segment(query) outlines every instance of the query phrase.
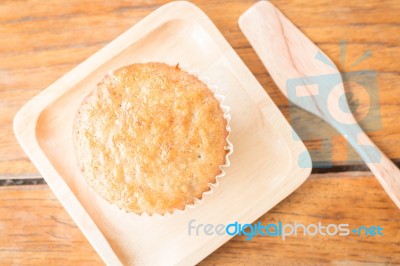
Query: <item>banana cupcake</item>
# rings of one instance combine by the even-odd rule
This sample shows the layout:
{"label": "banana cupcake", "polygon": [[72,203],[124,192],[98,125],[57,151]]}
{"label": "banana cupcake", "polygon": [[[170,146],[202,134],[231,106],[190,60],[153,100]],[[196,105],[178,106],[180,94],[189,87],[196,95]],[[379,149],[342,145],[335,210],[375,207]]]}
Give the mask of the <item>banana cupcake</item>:
{"label": "banana cupcake", "polygon": [[162,63],[146,63],[130,65],[120,68],[107,75],[103,79],[82,102],[77,112],[73,129],[74,146],[78,164],[89,186],[103,198],[109,202],[128,212],[155,214],[170,213],[177,209],[183,210],[186,205],[194,203],[195,199],[201,199],[204,192],[210,191],[210,184],[216,183],[216,178],[221,172],[221,166],[226,163],[229,147],[227,139],[228,131],[226,116],[214,94],[205,83],[177,66],[172,66]]}

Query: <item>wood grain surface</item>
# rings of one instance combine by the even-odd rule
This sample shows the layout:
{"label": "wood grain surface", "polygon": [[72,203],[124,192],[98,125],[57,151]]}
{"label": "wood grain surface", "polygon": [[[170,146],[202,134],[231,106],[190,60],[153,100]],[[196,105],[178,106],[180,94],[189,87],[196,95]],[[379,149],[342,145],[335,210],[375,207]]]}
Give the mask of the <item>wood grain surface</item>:
{"label": "wood grain surface", "polygon": [[[327,263],[343,264],[348,263],[366,263],[394,264],[400,262],[400,218],[398,210],[383,191],[374,176],[361,172],[349,172],[342,174],[314,174],[294,193],[258,220],[265,224],[278,222],[312,224],[347,223],[350,227],[380,225],[383,229],[383,236],[340,236],[328,237],[299,235],[290,237],[283,241],[279,238],[258,236],[247,242],[244,236],[235,237],[204,260],[200,265],[243,265],[247,264],[260,265],[270,264],[295,265],[301,261],[304,265]],[[101,264],[101,260],[46,185],[34,186],[4,186],[0,188],[0,221],[1,227],[0,250],[1,265],[42,265],[46,263],[57,265],[90,265]]]}
{"label": "wood grain surface", "polygon": [[[45,5],[38,0],[15,1],[9,0],[0,2],[0,103],[0,178],[37,177],[37,172],[18,145],[12,132],[12,120],[15,114],[24,103],[65,73],[126,30],[166,1],[99,1],[57,0],[47,1]],[[341,71],[355,71],[369,69],[377,71],[377,79],[381,119],[377,129],[368,133],[374,142],[392,159],[398,161],[400,157],[400,117],[400,106],[397,96],[400,92],[400,58],[399,19],[400,5],[398,1],[351,1],[342,0],[333,2],[321,0],[315,1],[271,1],[335,62]],[[290,119],[288,101],[277,88],[238,27],[237,18],[256,1],[194,1],[213,21],[241,57],[288,119]],[[314,118],[311,123],[296,123],[296,129],[310,150],[324,150],[323,155],[314,155],[314,161],[332,158],[334,165],[349,165],[348,147],[345,141],[320,120]],[[346,63],[342,67],[338,42],[347,39]],[[372,56],[357,66],[350,67],[366,50],[372,51]],[[360,98],[358,112],[365,111],[365,99]],[[351,153],[351,164],[357,158]]]}
{"label": "wood grain surface", "polygon": [[[352,225],[381,225],[384,229],[384,237],[362,237],[330,238],[297,236],[284,241],[275,238],[259,237],[247,242],[244,237],[236,237],[203,261],[203,265],[232,264],[296,264],[300,262],[311,264],[331,263],[336,264],[370,263],[385,264],[400,264],[400,214],[373,177],[367,172],[340,172],[359,168],[357,159],[349,149],[344,139],[331,130],[329,126],[312,116],[293,124],[309,149],[326,151],[312,156],[315,162],[326,160],[326,153],[332,158],[334,168],[317,170],[321,172],[339,172],[314,175],[296,192],[259,220],[265,223],[272,221],[313,223],[348,223]],[[10,180],[41,177],[18,145],[12,131],[12,119],[23,104],[65,73],[167,1],[127,0],[106,1],[98,0],[53,0],[44,2],[37,0],[2,0],[0,7],[0,179],[7,179],[0,184],[21,183]],[[380,117],[375,125],[359,121],[373,141],[393,160],[400,164],[400,102],[397,97],[400,92],[400,1],[358,0],[354,1],[342,0],[334,1],[272,0],[274,4],[336,63],[340,71],[347,72],[369,70],[375,70],[378,90]],[[103,263],[60,205],[46,185],[0,187],[0,264],[31,265],[53,264],[64,265],[93,265]],[[277,88],[238,27],[237,18],[256,1],[232,1],[211,0],[207,1],[194,1],[213,21],[288,119],[293,118],[292,110],[286,99]],[[346,89],[354,92],[353,105],[358,101],[359,108],[355,112],[357,118],[368,109],[367,99],[347,84]],[[346,61],[342,64],[339,43],[342,39],[347,40]],[[373,55],[354,67],[354,63],[368,49]],[[306,115],[294,109],[294,117]]]}

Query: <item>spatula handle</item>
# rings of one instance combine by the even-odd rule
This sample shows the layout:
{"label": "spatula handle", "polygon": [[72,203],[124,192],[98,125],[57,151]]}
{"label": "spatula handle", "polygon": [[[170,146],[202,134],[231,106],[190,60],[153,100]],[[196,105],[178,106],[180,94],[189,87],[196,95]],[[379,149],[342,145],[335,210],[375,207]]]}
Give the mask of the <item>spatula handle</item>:
{"label": "spatula handle", "polygon": [[344,129],[340,129],[341,133],[347,136],[349,142],[354,148],[366,163],[372,172],[376,177],[386,192],[399,209],[400,207],[400,171],[398,167],[378,148],[361,128],[357,125],[358,130],[346,130],[350,132],[343,132]]}

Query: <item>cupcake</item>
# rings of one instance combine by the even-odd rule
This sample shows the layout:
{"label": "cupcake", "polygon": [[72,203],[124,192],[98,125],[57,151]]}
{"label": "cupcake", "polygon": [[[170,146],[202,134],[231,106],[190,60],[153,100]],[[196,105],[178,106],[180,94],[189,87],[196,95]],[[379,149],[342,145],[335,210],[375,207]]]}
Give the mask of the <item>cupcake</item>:
{"label": "cupcake", "polygon": [[218,100],[214,97],[214,93],[199,79],[183,70],[178,66],[171,66],[161,63],[144,63],[131,65],[120,68],[107,75],[103,79],[82,102],[76,114],[73,129],[74,146],[78,164],[84,177],[91,188],[107,201],[128,212],[155,214],[170,213],[177,209],[183,210],[186,205],[194,203],[195,199],[201,199],[204,192],[210,191],[210,184],[216,183],[216,178],[221,172],[220,166],[225,164],[229,146],[227,140],[228,132],[226,118]]}

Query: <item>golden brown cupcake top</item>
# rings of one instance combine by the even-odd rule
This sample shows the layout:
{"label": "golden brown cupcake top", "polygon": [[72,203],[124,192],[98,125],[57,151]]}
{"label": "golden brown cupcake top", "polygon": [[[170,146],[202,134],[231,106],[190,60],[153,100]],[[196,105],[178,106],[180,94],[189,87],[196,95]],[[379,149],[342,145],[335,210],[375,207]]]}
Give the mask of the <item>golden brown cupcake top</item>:
{"label": "golden brown cupcake top", "polygon": [[162,63],[145,63],[123,67],[106,76],[84,100],[79,108],[74,125],[74,144],[78,163],[88,184],[103,198],[125,210],[140,214],[144,212],[163,214],[178,209],[184,209],[185,205],[193,203],[195,198],[201,198],[203,193],[209,190],[209,183],[215,183],[216,177],[221,171],[219,167],[225,163],[227,140],[227,123],[219,102],[205,84],[196,77],[182,70],[177,66],[173,67]]}

